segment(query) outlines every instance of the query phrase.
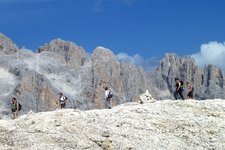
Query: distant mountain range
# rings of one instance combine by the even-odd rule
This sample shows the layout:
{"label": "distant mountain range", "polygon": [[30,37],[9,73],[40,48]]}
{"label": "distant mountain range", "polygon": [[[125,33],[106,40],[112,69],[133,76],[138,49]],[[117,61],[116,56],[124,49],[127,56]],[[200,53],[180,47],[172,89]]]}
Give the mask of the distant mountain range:
{"label": "distant mountain range", "polygon": [[70,99],[66,107],[72,107],[75,105],[81,109],[86,109],[105,108],[103,99],[105,86],[110,87],[114,94],[113,101],[113,105],[134,101],[137,101],[140,94],[147,90],[152,94],[155,99],[160,99],[173,98],[174,84],[174,78],[177,77],[184,81],[189,81],[194,87],[194,97],[199,100],[218,98],[225,98],[224,79],[224,73],[218,68],[212,65],[205,66],[203,69],[197,66],[193,58],[186,56],[182,58],[174,54],[166,54],[157,68],[150,73],[145,72],[143,68],[119,61],[112,51],[103,47],[97,47],[91,55],[85,52],[83,48],[76,45],[74,43],[58,39],[53,40],[48,44],[42,46],[35,52],[24,49],[20,49],[6,36],[0,33],[0,100],[1,98],[0,106],[2,113],[6,114],[11,111],[9,101],[12,97],[16,97],[23,107],[22,111],[25,113],[31,110],[37,112],[55,110],[58,106],[59,93],[62,92]]}

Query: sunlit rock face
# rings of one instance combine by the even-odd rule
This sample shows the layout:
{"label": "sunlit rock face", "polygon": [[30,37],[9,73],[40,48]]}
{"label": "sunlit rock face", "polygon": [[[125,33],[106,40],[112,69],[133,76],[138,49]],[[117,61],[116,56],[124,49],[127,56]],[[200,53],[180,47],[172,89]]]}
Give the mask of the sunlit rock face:
{"label": "sunlit rock face", "polygon": [[17,52],[17,48],[18,49],[16,45],[7,37],[3,34],[1,32],[0,34],[0,52],[3,52],[7,54],[11,54]]}
{"label": "sunlit rock face", "polygon": [[23,107],[21,114],[22,113],[26,113],[31,110],[35,112],[55,110],[59,107],[58,101],[60,92],[64,93],[68,100],[66,108],[70,108],[75,106],[81,109],[86,109],[105,108],[104,93],[105,87],[109,87],[113,94],[112,105],[115,106],[119,104],[134,101],[138,101],[138,95],[142,93],[147,89],[155,96],[155,89],[150,86],[152,82],[148,75],[142,68],[118,61],[116,57],[111,50],[108,49],[101,46],[96,47],[92,54],[86,53],[83,48],[71,42],[65,41],[60,39],[56,39],[38,48],[37,52],[33,52],[30,50],[24,49],[18,49],[13,53],[9,53],[1,52],[0,61],[1,62],[0,67],[6,68],[14,77],[16,82],[14,83],[9,96],[3,99],[3,102],[10,113],[10,106],[9,101],[12,97],[16,97]]}
{"label": "sunlit rock face", "polygon": [[[174,78],[177,77],[181,80],[185,82],[189,81],[194,88],[194,98],[199,99],[201,100],[211,98],[209,99],[218,98],[225,98],[224,78],[224,74],[221,69],[220,69],[213,65],[207,65],[203,68],[198,67],[195,63],[194,59],[188,56],[183,57],[183,58],[178,56],[175,54],[167,54],[164,56],[166,57],[161,60],[160,65],[152,74],[152,78],[155,79],[154,82],[155,87],[161,91],[160,95],[161,95],[163,99],[166,98],[173,98],[173,91],[175,91],[175,83]],[[187,88],[184,89],[187,91]]]}
{"label": "sunlit rock face", "polygon": [[118,60],[114,53],[110,50],[101,46],[96,47],[91,55],[86,53],[84,49],[71,42],[58,39],[53,40],[49,43],[42,46],[35,52],[24,48],[20,49],[5,35],[0,34],[0,86],[0,96],[1,100],[0,105],[4,114],[10,113],[10,99],[15,96],[23,107],[20,113],[26,113],[31,110],[35,112],[50,111],[59,108],[59,93],[63,93],[68,99],[66,108],[71,108],[76,107],[83,110],[90,109],[100,109],[105,108],[104,93],[105,87],[109,87],[113,93],[112,106],[129,102],[139,101],[139,95],[143,93],[147,90],[151,93],[152,98],[159,100],[168,98],[173,99],[174,83],[174,78],[177,77],[184,81],[189,81],[194,87],[194,98],[198,99],[217,98],[225,98],[224,83],[224,73],[219,69],[212,65],[205,66],[203,69],[196,66],[194,59],[187,56],[182,58],[174,54],[167,54],[162,60],[158,68],[150,73],[146,73],[142,67],[138,67]]}
{"label": "sunlit rock face", "polygon": [[11,93],[14,89],[16,84],[16,80],[13,74],[8,71],[8,70],[1,68],[0,69],[0,84],[1,82],[0,91],[0,95],[3,97],[8,95],[11,94]]}

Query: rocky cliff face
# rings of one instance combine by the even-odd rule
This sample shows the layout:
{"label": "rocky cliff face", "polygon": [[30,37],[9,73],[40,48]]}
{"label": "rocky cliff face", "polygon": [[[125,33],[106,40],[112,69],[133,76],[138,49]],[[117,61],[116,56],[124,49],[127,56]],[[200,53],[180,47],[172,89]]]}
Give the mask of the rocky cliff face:
{"label": "rocky cliff face", "polygon": [[15,53],[16,52],[18,48],[17,47],[9,38],[4,35],[5,34],[0,33],[0,52],[3,52],[8,54],[11,53]]}
{"label": "rocky cliff face", "polygon": [[[9,98],[13,97],[17,97],[18,101],[23,105],[23,114],[31,110],[36,112],[52,110],[56,109],[58,106],[58,93],[63,92],[69,99],[67,107],[74,107],[74,105],[81,109],[105,108],[105,103],[103,99],[104,95],[104,89],[107,85],[113,91],[114,95],[112,103],[113,106],[119,104],[138,100],[138,95],[148,89],[152,93],[156,93],[154,88],[150,88],[152,81],[148,74],[146,74],[142,68],[138,68],[132,65],[124,63],[118,61],[115,55],[110,50],[103,47],[97,47],[91,55],[87,54],[84,49],[70,42],[59,39],[56,39],[38,49],[36,53],[25,49],[18,49],[15,51],[6,52],[5,50],[1,52],[0,61],[1,62],[0,66],[4,71],[13,76],[15,80],[6,96],[2,90],[1,94],[1,98],[6,102],[2,104],[2,112],[10,112]],[[3,39],[8,39],[5,35]],[[15,45],[12,42],[11,45]]]}
{"label": "rocky cliff face", "polygon": [[168,90],[164,96],[169,98],[173,97],[173,92],[175,89],[174,82],[174,78],[177,77],[186,82],[187,81],[191,83],[194,87],[194,96],[196,99],[217,98],[224,98],[225,96],[224,81],[224,75],[222,71],[218,68],[212,65],[205,66],[203,69],[199,68],[195,63],[194,59],[188,56],[187,56],[183,58],[180,57],[175,54],[166,54],[164,59],[160,62],[160,65],[153,74],[152,78],[156,79],[155,82],[155,86],[165,91]]}
{"label": "rocky cliff face", "polygon": [[174,78],[179,77],[184,81],[189,81],[195,86],[195,98],[202,99],[210,98],[225,97],[223,74],[221,70],[211,65],[207,66],[203,69],[197,67],[193,59],[189,57],[180,58],[174,54],[166,54],[165,58],[161,61],[160,65],[156,70],[151,73],[147,73],[141,68],[133,65],[118,61],[113,52],[106,48],[102,47],[97,47],[90,55],[86,53],[84,49],[70,42],[59,39],[54,40],[38,49],[36,53],[25,49],[18,49],[16,45],[8,38],[4,35],[0,33],[0,98],[2,101],[0,104],[0,110],[5,114],[10,112],[9,98],[16,97],[23,106],[22,113],[27,113],[30,109],[36,112],[54,110],[59,106],[58,101],[59,93],[62,92],[68,97],[67,109],[76,106],[81,109],[105,108],[105,103],[103,99],[104,95],[104,89],[107,85],[113,91],[114,95],[112,103],[113,106],[127,102],[138,101],[138,96],[146,90],[150,92],[155,99],[159,99],[172,98],[174,87]]}
{"label": "rocky cliff face", "polygon": [[215,100],[197,101],[193,100],[181,101],[164,100],[152,103],[145,100],[143,105],[136,102],[123,104],[110,110],[96,110],[84,111],[69,109],[38,113],[36,114],[31,112],[14,120],[0,120],[0,150],[14,150],[21,149],[25,150],[42,149],[51,150],[72,149],[81,150],[85,149],[90,150],[147,150],[152,149],[159,150],[184,149],[188,150],[201,149],[215,149],[222,150],[225,146],[225,115],[224,117],[225,104],[225,100]]}
{"label": "rocky cliff face", "polygon": [[86,55],[85,50],[81,47],[78,46],[71,42],[66,41],[59,39],[55,39],[57,40],[52,40],[50,43],[40,47],[37,51],[39,53],[46,51],[52,52],[61,56],[68,65],[69,66],[78,69],[77,67],[81,66],[83,63],[84,59]]}

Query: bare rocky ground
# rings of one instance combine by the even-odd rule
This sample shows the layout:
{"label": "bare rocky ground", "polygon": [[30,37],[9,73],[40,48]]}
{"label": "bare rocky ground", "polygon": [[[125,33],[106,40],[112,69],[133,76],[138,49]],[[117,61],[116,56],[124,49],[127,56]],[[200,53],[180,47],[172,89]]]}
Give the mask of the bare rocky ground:
{"label": "bare rocky ground", "polygon": [[52,112],[31,113],[21,116],[15,120],[0,120],[0,150],[7,150],[63,150],[112,150],[179,150],[183,149],[192,150],[196,149],[201,150],[220,150],[225,149],[225,100],[213,100],[197,101],[193,100],[177,101],[169,100],[157,101],[153,103],[149,101],[140,104],[136,102],[119,105],[110,110],[105,109],[85,111],[69,109],[52,111]]}

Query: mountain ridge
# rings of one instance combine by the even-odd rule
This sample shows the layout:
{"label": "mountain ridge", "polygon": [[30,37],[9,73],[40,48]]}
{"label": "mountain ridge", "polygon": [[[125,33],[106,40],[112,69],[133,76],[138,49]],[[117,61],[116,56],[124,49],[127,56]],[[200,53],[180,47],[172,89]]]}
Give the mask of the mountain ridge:
{"label": "mountain ridge", "polygon": [[[3,47],[0,51],[0,68],[14,77],[15,82],[0,80],[3,86],[0,90],[0,97],[3,101],[0,106],[2,112],[10,112],[10,107],[9,100],[13,97],[17,97],[18,101],[24,106],[22,111],[27,114],[30,110],[37,112],[53,110],[58,107],[58,93],[63,92],[69,99],[67,108],[73,107],[75,102],[79,109],[90,109],[105,108],[103,97],[104,93],[104,89],[107,85],[114,93],[113,101],[113,106],[127,102],[138,101],[138,96],[146,90],[150,92],[155,99],[169,99],[173,98],[174,84],[174,78],[178,76],[181,80],[191,82],[195,89],[194,95],[196,99],[204,99],[225,98],[224,77],[222,70],[212,65],[207,65],[203,69],[197,66],[193,58],[186,56],[181,58],[175,54],[165,54],[165,58],[162,59],[158,67],[150,73],[146,73],[143,68],[127,63],[119,61],[112,51],[106,48],[100,46],[95,49],[92,54],[88,54],[83,48],[71,42],[59,39],[53,40],[48,44],[39,47],[36,53],[29,50],[20,49],[7,37],[1,34],[0,42],[0,46]],[[4,95],[4,91],[8,91],[9,95]]]}

